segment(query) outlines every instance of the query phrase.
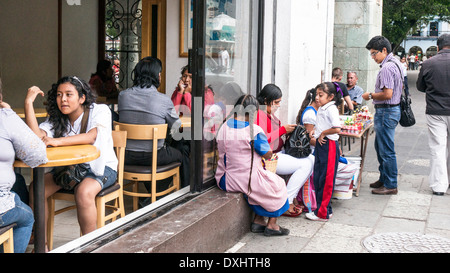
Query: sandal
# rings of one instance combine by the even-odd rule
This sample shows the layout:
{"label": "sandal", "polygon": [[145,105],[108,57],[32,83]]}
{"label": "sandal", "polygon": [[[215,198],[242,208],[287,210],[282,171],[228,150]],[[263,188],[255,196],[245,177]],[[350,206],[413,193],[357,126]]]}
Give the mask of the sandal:
{"label": "sandal", "polygon": [[289,212],[289,210],[287,210],[284,214],[283,212],[282,216],[291,217],[298,217],[300,214],[301,216],[302,210],[296,206],[293,207],[294,212]]}
{"label": "sandal", "polygon": [[272,236],[284,236],[289,234],[290,232],[290,230],[285,228],[282,228],[280,225],[279,230],[275,230],[267,228],[265,228],[264,233],[264,235],[269,237]]}

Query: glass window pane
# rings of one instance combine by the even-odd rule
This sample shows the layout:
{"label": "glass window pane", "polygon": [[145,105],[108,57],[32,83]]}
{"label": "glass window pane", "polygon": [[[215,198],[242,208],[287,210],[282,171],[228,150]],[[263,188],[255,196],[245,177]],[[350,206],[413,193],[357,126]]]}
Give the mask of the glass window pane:
{"label": "glass window pane", "polygon": [[217,156],[214,138],[214,134],[223,120],[228,114],[239,97],[244,94],[251,93],[255,95],[250,89],[251,67],[252,63],[250,60],[252,45],[252,32],[251,28],[252,14],[251,9],[253,1],[225,0],[208,0],[207,5],[206,28],[206,54],[205,63],[206,69],[205,76],[206,82],[204,121],[204,132],[205,140],[203,144],[204,148],[204,163],[203,180],[207,181],[214,176],[217,160]]}

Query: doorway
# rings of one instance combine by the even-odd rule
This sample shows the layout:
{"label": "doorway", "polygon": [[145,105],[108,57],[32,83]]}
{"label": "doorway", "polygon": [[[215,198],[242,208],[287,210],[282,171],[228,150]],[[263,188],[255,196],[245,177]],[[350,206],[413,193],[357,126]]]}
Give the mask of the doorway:
{"label": "doorway", "polygon": [[166,93],[166,18],[167,0],[143,0],[142,5],[142,57],[150,56],[159,58],[163,65],[161,76],[161,84],[158,90],[162,93]]}
{"label": "doorway", "polygon": [[166,50],[166,12],[167,0],[99,0],[99,44],[104,46],[99,46],[99,60],[108,59],[113,63],[119,63],[116,79],[118,85],[121,90],[129,88],[133,86],[132,72],[136,64],[144,57],[151,56],[159,58],[163,64],[163,69],[161,77],[161,84],[159,91],[165,94]]}

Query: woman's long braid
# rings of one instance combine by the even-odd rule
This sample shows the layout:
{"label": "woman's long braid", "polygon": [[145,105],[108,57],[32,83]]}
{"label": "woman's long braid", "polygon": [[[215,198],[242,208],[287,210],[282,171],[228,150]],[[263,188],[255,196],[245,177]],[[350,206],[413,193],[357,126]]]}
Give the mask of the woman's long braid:
{"label": "woman's long braid", "polygon": [[248,187],[248,191],[247,195],[249,196],[250,195],[252,191],[251,184],[251,180],[253,168],[254,156],[254,126],[253,122],[254,112],[250,112],[252,113],[249,113],[249,118],[250,134],[251,142],[250,140],[251,150],[251,164],[249,178]]}
{"label": "woman's long braid", "polygon": [[[218,133],[221,128],[229,119],[238,115],[245,115],[245,108],[249,106],[255,106],[255,109],[249,109],[248,115],[249,115],[250,136],[251,140],[250,142],[251,150],[251,162],[247,195],[250,195],[252,191],[251,184],[251,178],[253,170],[254,154],[254,127],[253,120],[254,116],[258,109],[259,104],[257,100],[251,95],[242,95],[238,100],[234,106],[234,109],[228,115],[224,120],[224,122],[219,126]],[[250,100],[253,99],[255,100],[249,102],[246,100]]]}

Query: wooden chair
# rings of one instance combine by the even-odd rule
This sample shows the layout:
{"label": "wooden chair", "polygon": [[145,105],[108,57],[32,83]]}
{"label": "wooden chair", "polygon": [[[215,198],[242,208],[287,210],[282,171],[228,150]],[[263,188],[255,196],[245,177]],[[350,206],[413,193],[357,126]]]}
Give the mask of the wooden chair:
{"label": "wooden chair", "polygon": [[16,225],[15,223],[7,226],[1,227],[0,228],[0,245],[4,244],[3,245],[3,252],[6,253],[14,253],[14,248],[13,233],[13,229]]}
{"label": "wooden chair", "polygon": [[[99,192],[95,199],[97,211],[97,229],[105,226],[106,222],[110,220],[115,221],[117,216],[124,217],[125,213],[123,197],[123,176],[125,152],[127,132],[121,131],[113,131],[112,134],[115,151],[118,159],[117,180],[115,184]],[[75,201],[73,191],[63,191],[61,190],[48,198],[48,205],[49,215],[47,229],[48,248],[51,250],[53,246],[53,236],[54,216],[72,209],[76,209],[76,205],[69,206],[55,211],[55,200]],[[112,210],[112,212],[106,215],[106,209]],[[114,204],[106,204],[112,201],[114,201]]]}
{"label": "wooden chair", "polygon": [[[127,138],[134,140],[153,140],[153,152],[152,162],[152,166],[146,166],[124,165],[124,180],[131,181],[128,186],[132,186],[132,191],[128,191],[124,190],[124,195],[131,196],[133,197],[133,209],[134,211],[138,209],[138,197],[150,197],[152,203],[156,201],[156,197],[162,196],[174,191],[178,191],[180,188],[180,169],[181,163],[176,162],[163,166],[157,166],[157,144],[159,139],[166,139],[168,124],[156,125],[139,125],[114,122],[115,130],[127,131]],[[173,177],[173,183],[165,190],[157,192],[156,182],[170,177]],[[139,182],[151,181],[151,193],[138,193]]]}

